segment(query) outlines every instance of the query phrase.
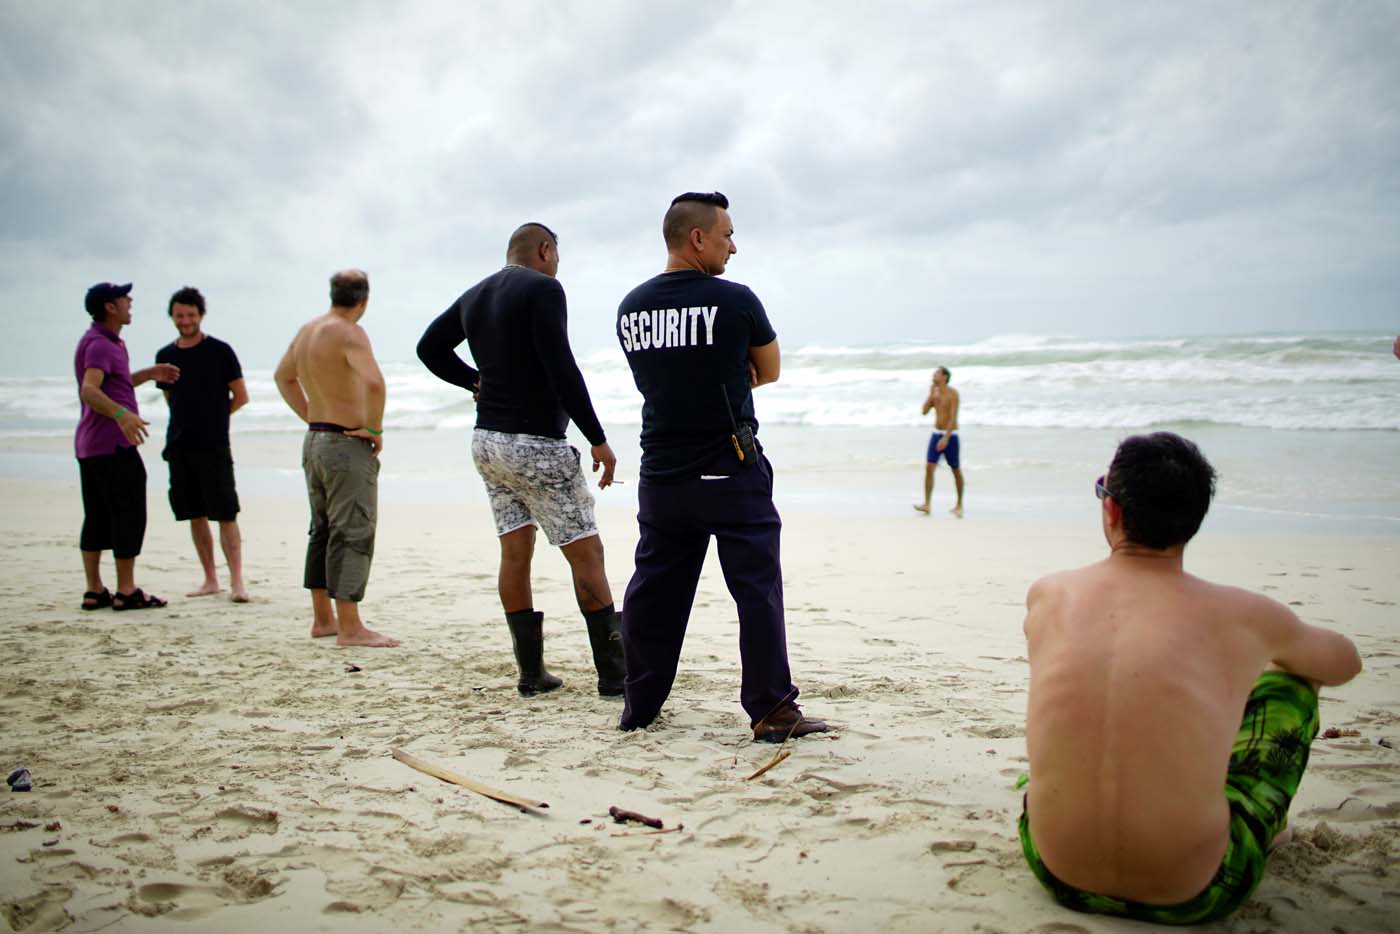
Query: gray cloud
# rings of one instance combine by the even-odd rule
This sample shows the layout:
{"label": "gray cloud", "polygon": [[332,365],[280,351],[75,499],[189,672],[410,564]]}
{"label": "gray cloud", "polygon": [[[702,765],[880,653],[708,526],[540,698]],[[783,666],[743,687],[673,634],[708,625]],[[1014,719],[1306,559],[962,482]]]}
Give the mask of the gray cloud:
{"label": "gray cloud", "polygon": [[522,219],[541,219],[560,231],[576,344],[606,347],[616,299],[661,264],[660,214],[679,190],[720,188],[732,196],[740,249],[730,273],[760,291],[788,345],[928,338],[971,340],[1006,331],[1107,333],[1395,326],[1394,297],[1400,285],[1400,7],[1384,3],[1103,5],[1099,3],[757,4],[328,4],[0,3],[0,83],[10,104],[0,115],[0,306],[23,339],[5,349],[11,369],[46,368],[72,350],[84,287],[99,278],[137,278],[138,314],[129,341],[141,356],[168,338],[163,298],[188,281],[206,290],[216,321],[253,367],[270,365],[297,320],[321,309],[330,270],[362,264],[375,280],[372,328],[383,356],[407,358],[422,323],[501,260],[506,233]]}

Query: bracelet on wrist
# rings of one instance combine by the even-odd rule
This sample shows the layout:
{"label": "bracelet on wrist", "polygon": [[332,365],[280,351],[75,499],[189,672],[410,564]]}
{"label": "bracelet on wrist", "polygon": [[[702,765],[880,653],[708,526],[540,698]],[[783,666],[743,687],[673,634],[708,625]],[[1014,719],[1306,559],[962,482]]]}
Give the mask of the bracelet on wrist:
{"label": "bracelet on wrist", "polygon": [[364,430],[375,436],[382,436],[383,432],[382,430],[377,430],[373,428],[366,426]]}
{"label": "bracelet on wrist", "polygon": [[119,421],[122,416],[128,412],[127,408],[123,406],[118,409],[112,416],[114,421]]}

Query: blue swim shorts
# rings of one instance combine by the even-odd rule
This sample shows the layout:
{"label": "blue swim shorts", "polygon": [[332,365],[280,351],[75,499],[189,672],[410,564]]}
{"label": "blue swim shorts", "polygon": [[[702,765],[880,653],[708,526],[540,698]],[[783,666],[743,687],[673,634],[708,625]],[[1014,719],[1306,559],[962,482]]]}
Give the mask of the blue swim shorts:
{"label": "blue swim shorts", "polygon": [[937,450],[937,444],[944,435],[942,431],[935,431],[929,441],[927,451],[927,463],[932,464],[937,464],[940,458],[945,456],[949,467],[955,469],[960,469],[960,443],[959,436],[955,431],[951,434],[946,448],[941,452]]}

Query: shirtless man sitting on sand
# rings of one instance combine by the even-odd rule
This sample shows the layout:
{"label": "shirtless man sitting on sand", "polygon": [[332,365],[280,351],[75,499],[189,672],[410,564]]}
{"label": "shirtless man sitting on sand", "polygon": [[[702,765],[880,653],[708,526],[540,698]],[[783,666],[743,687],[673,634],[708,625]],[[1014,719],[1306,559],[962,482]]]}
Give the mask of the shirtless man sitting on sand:
{"label": "shirtless man sitting on sand", "polygon": [[955,480],[957,502],[950,512],[961,519],[963,513],[964,482],[960,467],[960,441],[957,433],[958,425],[959,393],[949,385],[950,371],[942,365],[935,370],[929,393],[922,407],[922,414],[926,416],[931,409],[935,411],[935,430],[931,436],[927,447],[923,502],[914,504],[914,509],[926,515],[930,514],[930,505],[934,484],[934,472],[940,458],[945,457]]}
{"label": "shirtless man sitting on sand", "polygon": [[1289,804],[1299,784],[1318,725],[1317,685],[1341,685],[1357,675],[1362,665],[1354,644],[1338,633],[1303,623],[1287,607],[1260,595],[1204,581],[1183,572],[1183,548],[1200,526],[1214,492],[1215,472],[1193,444],[1169,432],[1126,438],[1095,487],[1110,555],[1096,564],[1047,576],[1031,585],[1025,627],[1031,673],[1026,733],[1031,779],[1019,828],[1023,849],[1033,872],[1061,904],[1073,909],[1160,923],[1189,924],[1220,918],[1241,905],[1262,878],[1266,854],[1286,825]]}
{"label": "shirtless man sitting on sand", "polygon": [[313,614],[312,637],[336,636],[338,646],[394,647],[399,641],[364,627],[357,608],[366,588],[373,552],[377,515],[377,482],[385,400],[385,383],[366,334],[358,323],[366,310],[369,291],[367,275],[358,269],[337,272],[330,280],[331,309],[301,327],[273,374],[280,393],[295,413],[308,424],[302,458],[311,510],[311,520],[303,585],[311,591]]}

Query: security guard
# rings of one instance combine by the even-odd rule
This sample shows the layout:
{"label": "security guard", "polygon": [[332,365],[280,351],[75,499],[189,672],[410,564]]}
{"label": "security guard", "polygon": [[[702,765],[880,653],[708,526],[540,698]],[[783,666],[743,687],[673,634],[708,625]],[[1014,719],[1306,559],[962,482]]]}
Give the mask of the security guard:
{"label": "security guard", "polygon": [[796,703],[787,655],[779,546],[781,521],[772,501],[773,471],[754,437],[757,427],[750,388],[777,380],[781,361],[776,335],[758,298],[747,287],[718,278],[736,250],[726,196],[716,193],[684,193],[673,200],[662,224],[668,255],[665,271],[632,290],[618,308],[617,333],[643,400],[638,518],[640,529],[634,572],[625,595],[622,625],[626,663],[625,704],[619,729],[644,728],[655,720],[672,687],[696,588],[711,536],[715,536],[725,581],[738,606],[742,671],[741,702],[749,716],[756,741],[775,741],[830,730],[826,723],[805,718]]}

